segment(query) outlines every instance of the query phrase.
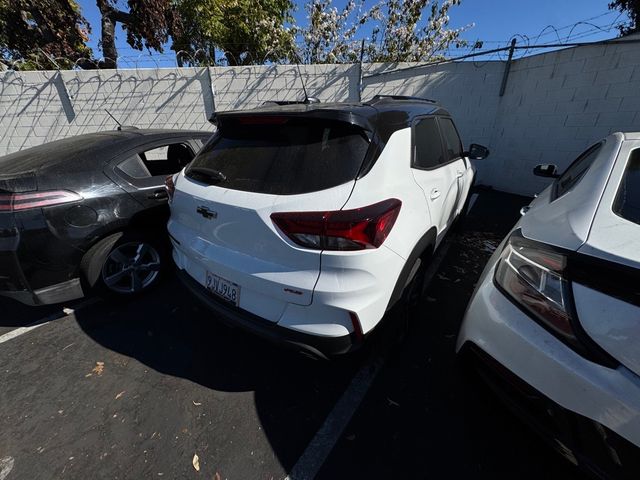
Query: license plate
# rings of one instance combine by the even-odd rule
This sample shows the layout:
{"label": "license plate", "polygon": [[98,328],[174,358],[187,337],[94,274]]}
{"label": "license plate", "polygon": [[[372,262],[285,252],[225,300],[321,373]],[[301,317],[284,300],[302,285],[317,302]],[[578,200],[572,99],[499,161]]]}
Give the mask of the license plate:
{"label": "license plate", "polygon": [[207,271],[206,276],[206,288],[215,295],[237,306],[239,305],[240,290],[240,286],[221,277]]}

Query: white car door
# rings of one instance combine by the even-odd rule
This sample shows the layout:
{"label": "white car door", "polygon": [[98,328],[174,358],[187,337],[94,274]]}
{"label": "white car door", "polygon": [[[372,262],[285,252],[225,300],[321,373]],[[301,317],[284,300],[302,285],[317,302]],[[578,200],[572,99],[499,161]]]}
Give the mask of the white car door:
{"label": "white car door", "polygon": [[450,162],[448,154],[445,149],[436,117],[425,117],[416,121],[412,129],[413,146],[412,172],[416,182],[422,189],[426,199],[432,220],[437,229],[438,239],[446,231],[455,216],[459,195],[458,179],[456,171],[457,162]]}
{"label": "white car door", "polygon": [[458,183],[458,200],[456,206],[456,214],[460,213],[465,203],[468,194],[473,182],[473,171],[469,166],[469,161],[463,157],[463,146],[456,128],[452,119],[448,117],[438,117],[438,121],[444,142],[445,148],[445,154],[448,158],[450,162],[448,166],[452,171],[456,178]]}

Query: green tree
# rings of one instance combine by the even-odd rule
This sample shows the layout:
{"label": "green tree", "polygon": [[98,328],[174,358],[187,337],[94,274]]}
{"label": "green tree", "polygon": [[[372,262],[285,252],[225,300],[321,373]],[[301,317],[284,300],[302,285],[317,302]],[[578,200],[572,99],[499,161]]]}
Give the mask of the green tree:
{"label": "green tree", "polygon": [[461,47],[468,43],[459,36],[473,25],[455,29],[449,28],[449,9],[460,4],[461,0],[394,0],[382,1],[366,10],[364,0],[349,0],[345,7],[340,9],[333,6],[333,0],[315,0],[305,6],[309,16],[309,25],[302,30],[303,56],[308,63],[339,63],[356,61],[360,57],[361,38],[365,38],[364,51],[364,60],[372,62],[393,62],[426,61],[442,59],[446,51],[452,46]]}
{"label": "green tree", "polygon": [[[214,64],[223,62],[232,65],[239,65],[277,61],[289,58],[295,48],[296,27],[290,26],[293,22],[292,13],[294,6],[291,0],[181,0],[178,4],[178,10],[184,26],[180,35],[175,36],[172,48],[177,53],[178,63],[197,64]],[[216,51],[221,52],[223,57],[216,59]]]}
{"label": "green tree", "polygon": [[104,57],[100,67],[105,68],[115,68],[117,64],[118,54],[115,42],[115,27],[118,21],[123,25],[127,35],[127,43],[132,47],[139,50],[148,49],[163,52],[163,45],[167,43],[170,37],[179,36],[182,28],[182,23],[174,2],[170,0],[129,0],[125,3],[118,0],[97,0],[97,5],[101,13],[101,45]]}
{"label": "green tree", "polygon": [[622,24],[618,27],[620,31],[621,35],[626,35],[640,31],[640,0],[615,0],[608,4],[610,9],[616,9],[624,13],[628,14],[630,20],[629,23]]}
{"label": "green tree", "polygon": [[0,58],[19,69],[42,69],[71,68],[75,63],[82,64],[82,59],[89,59],[93,53],[86,45],[90,28],[86,20],[81,14],[80,8],[75,0],[0,0]]}

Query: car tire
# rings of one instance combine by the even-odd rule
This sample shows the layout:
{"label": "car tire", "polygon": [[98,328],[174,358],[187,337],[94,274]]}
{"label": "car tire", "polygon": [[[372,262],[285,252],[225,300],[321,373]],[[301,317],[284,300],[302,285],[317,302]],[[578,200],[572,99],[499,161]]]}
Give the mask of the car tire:
{"label": "car tire", "polygon": [[155,235],[138,232],[118,232],[98,241],[85,255],[81,263],[81,269],[83,281],[88,288],[101,294],[129,297],[135,296],[154,288],[161,280],[169,263],[168,253],[165,244],[159,239],[160,234]]}

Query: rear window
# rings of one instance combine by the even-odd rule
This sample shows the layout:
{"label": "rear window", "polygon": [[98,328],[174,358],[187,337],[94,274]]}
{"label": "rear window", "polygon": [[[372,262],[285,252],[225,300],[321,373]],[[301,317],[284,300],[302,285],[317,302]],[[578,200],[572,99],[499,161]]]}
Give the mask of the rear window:
{"label": "rear window", "polygon": [[615,199],[613,210],[619,216],[640,225],[640,150],[634,150],[631,155],[625,172]]}
{"label": "rear window", "polygon": [[334,187],[355,179],[365,158],[369,143],[361,129],[342,122],[281,117],[242,117],[238,119],[226,119],[219,133],[196,157],[186,171],[186,175],[195,180],[230,189],[260,193],[287,195],[308,193]]}

